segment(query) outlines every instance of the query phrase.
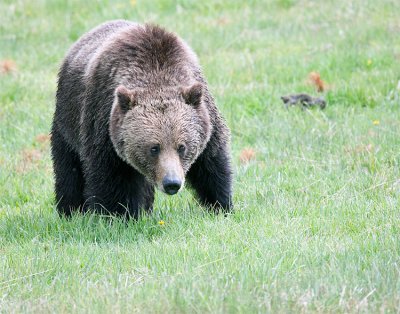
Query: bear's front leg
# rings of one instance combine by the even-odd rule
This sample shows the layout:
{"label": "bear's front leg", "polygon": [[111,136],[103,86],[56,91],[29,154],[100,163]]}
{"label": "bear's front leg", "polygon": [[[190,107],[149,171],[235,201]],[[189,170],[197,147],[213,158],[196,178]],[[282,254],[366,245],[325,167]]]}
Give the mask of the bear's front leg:
{"label": "bear's front leg", "polygon": [[230,211],[233,207],[232,200],[232,178],[231,161],[227,145],[224,145],[216,149],[214,153],[210,147],[207,147],[192,166],[188,173],[187,178],[190,184],[196,192],[200,200],[203,204],[212,208],[217,212],[221,210],[226,213]]}
{"label": "bear's front leg", "polygon": [[[127,165],[120,165],[118,166],[109,164],[100,166],[97,165],[86,170],[85,190],[84,192],[85,202],[84,211],[92,211],[100,213],[121,216],[121,217],[137,219],[141,213],[141,210],[151,211],[154,200],[154,187],[140,174],[132,168]],[[98,169],[102,169],[100,173]]]}
{"label": "bear's front leg", "polygon": [[51,150],[53,162],[53,166],[55,175],[55,189],[57,209],[60,215],[70,216],[74,210],[79,209],[83,203],[83,194],[84,180],[81,168],[81,163],[78,154],[72,150],[72,149],[65,141],[63,137],[53,123],[51,142]]}

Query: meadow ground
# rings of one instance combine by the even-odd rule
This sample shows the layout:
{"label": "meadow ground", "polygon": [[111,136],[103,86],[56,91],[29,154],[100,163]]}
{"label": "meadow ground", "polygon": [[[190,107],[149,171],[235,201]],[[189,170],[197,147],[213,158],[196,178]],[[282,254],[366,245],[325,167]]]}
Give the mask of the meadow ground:
{"label": "meadow ground", "polygon": [[[396,0],[313,1],[309,0],[121,1],[21,1],[1,0],[0,5],[0,58],[3,62],[0,88],[0,312],[90,312],[94,313],[125,312],[244,312],[400,312],[400,136],[400,2]],[[174,198],[158,194],[153,214],[128,223],[92,216],[76,216],[69,220],[59,218],[54,209],[53,181],[48,136],[54,105],[57,70],[68,47],[83,33],[101,22],[119,18],[158,23],[180,34],[197,52],[212,91],[232,130],[232,151],[235,175],[234,190],[235,212],[227,217],[211,215],[196,203],[188,190]],[[295,107],[285,110],[279,96],[295,92],[317,93],[307,81],[309,72],[319,72],[328,89],[324,94],[329,104],[325,110],[302,111]],[[240,162],[242,149],[254,150],[255,158]]]}

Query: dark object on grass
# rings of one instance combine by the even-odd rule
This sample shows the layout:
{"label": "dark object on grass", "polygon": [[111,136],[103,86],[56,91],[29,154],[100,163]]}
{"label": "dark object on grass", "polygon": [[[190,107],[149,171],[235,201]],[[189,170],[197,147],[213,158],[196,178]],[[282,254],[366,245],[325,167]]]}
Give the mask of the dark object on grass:
{"label": "dark object on grass", "polygon": [[307,108],[308,108],[315,106],[319,106],[323,110],[326,106],[326,102],[323,98],[319,97],[313,97],[307,94],[291,94],[293,95],[283,96],[281,97],[286,107],[291,106],[299,105],[302,109]]}

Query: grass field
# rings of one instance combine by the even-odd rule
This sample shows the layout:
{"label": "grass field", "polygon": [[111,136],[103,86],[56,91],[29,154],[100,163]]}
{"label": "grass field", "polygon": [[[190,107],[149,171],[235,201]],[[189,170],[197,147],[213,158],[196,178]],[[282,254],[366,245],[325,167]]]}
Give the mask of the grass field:
{"label": "grass field", "polygon": [[[85,312],[98,313],[127,312],[169,313],[338,312],[400,312],[400,2],[396,0],[314,1],[310,0],[120,1],[19,1],[1,0],[0,5],[0,60],[7,60],[12,72],[0,74],[0,312]],[[120,18],[161,24],[185,38],[198,54],[211,89],[232,131],[232,152],[235,176],[234,189],[235,212],[227,217],[212,215],[196,203],[189,190],[173,198],[157,193],[154,213],[135,222],[105,219],[97,216],[76,216],[69,220],[59,218],[54,207],[53,180],[48,137],[53,111],[58,67],[69,46],[83,33],[103,21]],[[327,109],[302,110],[296,107],[285,110],[279,96],[296,92],[317,93],[307,80],[311,71],[318,72],[326,83]],[[245,149],[253,149],[256,158],[241,163],[240,154]]]}

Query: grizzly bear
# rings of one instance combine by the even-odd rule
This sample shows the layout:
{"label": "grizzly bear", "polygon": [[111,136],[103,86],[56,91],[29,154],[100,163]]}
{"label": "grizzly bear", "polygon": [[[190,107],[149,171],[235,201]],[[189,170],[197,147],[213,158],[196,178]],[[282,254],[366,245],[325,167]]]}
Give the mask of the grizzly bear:
{"label": "grizzly bear", "polygon": [[152,211],[155,187],[171,196],[181,190],[185,182],[194,190],[201,204],[218,211],[228,212],[232,206],[232,175],[229,145],[230,133],[216,106],[203,75],[196,55],[182,39],[158,26],[137,24],[127,21],[119,20],[104,23],[81,37],[70,49],[60,69],[56,99],[56,106],[52,127],[51,147],[55,178],[55,190],[58,213],[68,216],[74,211],[92,211],[137,218],[142,211]]}

